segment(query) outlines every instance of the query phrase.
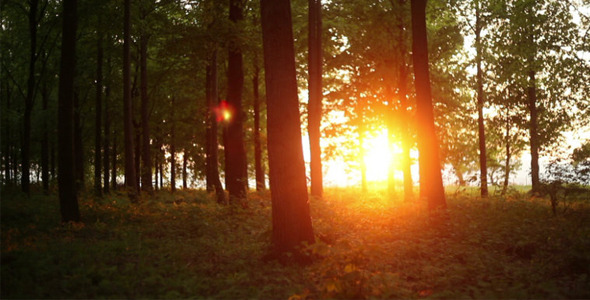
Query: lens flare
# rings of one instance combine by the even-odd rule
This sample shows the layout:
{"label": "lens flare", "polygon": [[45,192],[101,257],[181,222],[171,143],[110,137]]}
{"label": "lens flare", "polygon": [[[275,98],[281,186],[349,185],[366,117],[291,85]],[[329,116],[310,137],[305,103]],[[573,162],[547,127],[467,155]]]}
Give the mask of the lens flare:
{"label": "lens flare", "polygon": [[227,123],[231,122],[231,120],[234,114],[234,110],[233,107],[224,100],[222,100],[214,109],[214,110],[216,117],[216,121],[218,122]]}

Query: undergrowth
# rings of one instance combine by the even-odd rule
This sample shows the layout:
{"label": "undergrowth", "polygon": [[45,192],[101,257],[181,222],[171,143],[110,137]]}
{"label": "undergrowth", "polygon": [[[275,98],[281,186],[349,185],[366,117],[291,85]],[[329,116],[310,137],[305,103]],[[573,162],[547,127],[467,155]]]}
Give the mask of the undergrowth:
{"label": "undergrowth", "polygon": [[377,298],[590,298],[590,204],[588,198],[570,204],[553,218],[547,199],[532,198],[517,192],[507,196],[483,199],[455,192],[448,199],[448,222],[439,227],[431,224],[424,204],[419,201],[408,203],[388,197],[382,193],[361,194],[357,189],[327,189],[324,199],[310,199],[316,242],[305,249],[315,260],[308,266],[286,265],[264,259],[270,246],[271,228],[271,206],[269,193],[249,193],[248,208],[218,205],[212,196],[202,191],[157,192],[152,196],[144,196],[139,203],[130,203],[123,195],[113,194],[99,200],[85,195],[80,200],[82,223],[64,225],[60,223],[57,196],[1,194],[1,298],[138,298],[305,299],[334,298],[358,299]]}

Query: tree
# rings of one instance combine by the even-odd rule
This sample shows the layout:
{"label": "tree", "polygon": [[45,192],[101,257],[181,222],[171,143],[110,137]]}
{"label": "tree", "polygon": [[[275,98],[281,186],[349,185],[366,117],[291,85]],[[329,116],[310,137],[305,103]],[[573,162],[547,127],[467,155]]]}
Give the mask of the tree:
{"label": "tree", "polygon": [[411,4],[412,26],[412,36],[413,40],[412,47],[413,54],[412,54],[415,78],[415,82],[417,109],[418,133],[418,140],[420,175],[420,183],[421,195],[427,199],[429,210],[443,209],[446,208],[446,203],[442,181],[440,160],[439,155],[439,145],[435,131],[433,109],[430,81],[428,59],[428,49],[426,25],[426,0],[412,0]]}
{"label": "tree", "polygon": [[321,136],[320,129],[322,114],[322,45],[321,41],[322,37],[321,5],[321,0],[308,0],[308,88],[309,92],[308,113],[308,129],[310,145],[310,159],[311,196],[321,197],[323,193],[323,186],[321,154],[320,138]]}
{"label": "tree", "polygon": [[123,97],[124,115],[123,119],[124,127],[125,171],[125,184],[129,197],[133,200],[135,200],[138,191],[136,183],[136,170],[134,164],[134,145],[132,129],[133,129],[132,114],[131,84],[130,71],[130,45],[131,41],[130,32],[130,0],[124,0],[124,29],[123,60]]}
{"label": "tree", "polygon": [[[227,125],[225,143],[226,156],[225,160],[226,166],[226,187],[230,196],[230,201],[240,201],[246,198],[247,184],[247,163],[244,142],[243,124],[244,116],[242,105],[242,94],[244,78],[243,69],[243,60],[240,42],[236,39],[231,39],[228,52],[228,69],[227,74],[228,85],[227,102],[232,107],[234,114]],[[243,20],[244,0],[230,0],[229,15],[229,19],[234,25],[236,30]]]}
{"label": "tree", "polygon": [[103,49],[102,24],[100,15],[99,14],[97,25],[97,56],[96,79],[95,125],[94,173],[94,184],[95,194],[100,197],[102,194],[102,129],[102,112],[103,76],[102,70],[103,64]]}
{"label": "tree", "polygon": [[206,67],[206,105],[207,109],[206,118],[206,183],[208,191],[215,191],[218,204],[219,203],[225,203],[225,196],[219,175],[218,154],[218,136],[217,123],[215,113],[215,108],[218,96],[217,71],[217,54],[216,50],[213,50],[210,56],[209,61]]}
{"label": "tree", "polygon": [[73,143],[74,89],[76,45],[77,5],[76,0],[63,0],[63,27],[59,87],[58,122],[58,184],[60,204],[60,209],[62,222],[80,221],[80,216],[76,191],[73,155],[74,147]]}
{"label": "tree", "polygon": [[[261,0],[261,17],[267,102],[267,118],[269,171],[272,206],[272,218],[273,228],[272,239],[273,249],[276,253],[297,252],[297,248],[303,243],[314,243],[314,237],[308,200],[301,138],[294,51],[290,4],[289,0]],[[303,256],[297,254],[297,260],[304,260]]]}

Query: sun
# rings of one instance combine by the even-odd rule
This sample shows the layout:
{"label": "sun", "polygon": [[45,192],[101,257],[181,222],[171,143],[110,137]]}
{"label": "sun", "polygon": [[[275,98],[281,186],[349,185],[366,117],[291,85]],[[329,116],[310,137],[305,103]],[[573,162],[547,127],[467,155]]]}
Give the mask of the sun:
{"label": "sun", "polygon": [[385,128],[377,131],[368,133],[364,143],[364,155],[363,159],[366,166],[367,174],[367,181],[387,181],[390,171],[393,170],[395,178],[398,175],[397,168],[399,161],[398,159],[401,155],[402,151],[397,142],[390,143],[388,136],[388,132]]}

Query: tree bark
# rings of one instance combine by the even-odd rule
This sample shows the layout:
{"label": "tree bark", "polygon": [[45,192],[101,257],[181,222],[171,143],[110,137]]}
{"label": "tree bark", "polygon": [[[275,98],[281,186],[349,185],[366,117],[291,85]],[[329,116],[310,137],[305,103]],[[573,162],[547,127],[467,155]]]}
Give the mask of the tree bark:
{"label": "tree bark", "polygon": [[322,197],[323,191],[323,181],[320,140],[321,134],[320,130],[322,113],[322,45],[321,41],[322,35],[321,6],[321,0],[308,0],[308,7],[308,72],[309,76],[308,81],[309,98],[308,107],[308,130],[310,146],[310,159],[311,195],[317,197]]}
{"label": "tree bark", "polygon": [[264,168],[262,162],[262,149],[260,133],[260,108],[259,85],[259,77],[260,71],[257,57],[255,57],[254,62],[254,74],[252,82],[253,86],[253,95],[254,125],[254,148],[255,162],[256,184],[256,190],[261,191],[266,188],[265,179]]}
{"label": "tree bark", "polygon": [[[402,14],[400,12],[399,17],[399,48],[400,52],[399,55],[400,59],[399,68],[399,75],[398,86],[401,114],[402,121],[400,131],[401,131],[402,145],[402,168],[404,184],[404,200],[409,201],[414,198],[413,191],[413,182],[411,170],[411,162],[410,151],[413,145],[412,136],[410,132],[410,125],[412,122],[409,109],[410,106],[408,98],[407,85],[408,71],[408,67],[406,63],[407,51],[406,47],[405,22]],[[405,5],[405,0],[399,0],[400,6]]]}
{"label": "tree bark", "polygon": [[218,203],[225,203],[225,193],[221,184],[219,173],[218,152],[218,134],[216,118],[214,111],[217,102],[218,96],[217,69],[217,53],[215,49],[209,58],[209,62],[206,68],[206,105],[207,109],[206,148],[206,176],[207,192],[215,191],[216,197]]}
{"label": "tree bark", "polygon": [[81,191],[85,188],[84,155],[83,150],[84,150],[82,138],[82,128],[80,112],[80,104],[79,93],[75,89],[74,94],[74,157],[75,161],[74,163],[74,167],[76,179],[76,184],[77,192]]}
{"label": "tree bark", "polygon": [[130,45],[131,41],[130,32],[130,0],[124,0],[124,26],[123,61],[123,87],[124,127],[125,179],[125,184],[128,195],[131,200],[135,202],[138,193],[136,183],[136,171],[134,163],[134,147],[133,134],[132,111],[131,86],[130,73]]}
{"label": "tree bark", "polygon": [[141,84],[140,88],[141,98],[141,125],[142,129],[141,158],[142,162],[141,175],[141,187],[143,191],[150,192],[152,191],[152,176],[151,172],[152,170],[151,157],[150,138],[149,113],[149,102],[147,90],[147,82],[148,78],[147,71],[147,58],[148,38],[144,33],[140,38],[140,60]]}
{"label": "tree bark", "polygon": [[96,196],[102,197],[102,133],[101,135],[102,127],[102,111],[103,75],[102,73],[103,63],[102,29],[101,18],[99,14],[97,34],[97,58],[96,81],[96,91],[95,114],[95,138],[94,161],[94,187]]}
{"label": "tree bark", "polygon": [[21,168],[22,172],[21,177],[21,188],[24,193],[29,194],[30,192],[30,151],[31,119],[34,102],[35,76],[35,65],[37,58],[37,32],[38,22],[37,15],[39,0],[29,0],[29,7],[28,18],[30,41],[27,89],[25,101],[25,106],[23,118],[23,135],[21,153]]}
{"label": "tree bark", "polygon": [[476,64],[477,72],[476,76],[477,82],[477,99],[478,121],[479,156],[480,166],[480,185],[481,183],[480,191],[481,197],[484,198],[488,196],[487,169],[487,160],[486,147],[485,130],[483,112],[484,103],[482,66],[481,68],[482,60],[482,54],[481,31],[482,29],[479,4],[479,1],[476,5],[475,35],[476,57]]}
{"label": "tree bark", "polygon": [[[103,187],[103,192],[108,194],[110,191],[110,167],[109,163],[110,141],[110,119],[109,115],[110,111],[109,109],[110,91],[110,87],[108,84],[105,88],[104,118],[104,145],[103,156],[104,154],[103,163],[104,178]],[[110,57],[107,61],[107,66],[110,70]],[[111,74],[108,70],[106,74]]]}
{"label": "tree bark", "polygon": [[117,139],[116,135],[113,135],[113,144],[111,157],[112,159],[112,167],[111,172],[112,170],[111,176],[112,180],[112,188],[113,190],[117,190],[117,145]]}
{"label": "tree bark", "polygon": [[[5,149],[4,147],[4,154],[3,152],[4,160],[5,175],[4,179],[6,184],[12,184],[11,167],[11,148],[12,143],[10,122],[7,117],[4,125],[3,123],[4,133],[3,138]],[[4,89],[6,92],[6,112],[10,111],[11,107],[10,103],[11,101],[11,91],[10,86],[8,82],[6,82]]]}
{"label": "tree bark", "polygon": [[176,121],[174,116],[175,106],[174,102],[176,101],[172,97],[171,116],[171,123],[170,146],[170,186],[171,192],[176,192],[176,155],[175,134],[175,125]]}
{"label": "tree bark", "polygon": [[304,242],[310,244],[314,242],[314,238],[307,193],[305,170],[302,148],[295,65],[295,59],[290,6],[290,0],[261,0],[261,21],[262,25],[267,105],[267,118],[269,169],[270,185],[272,204],[272,220],[273,226],[272,243],[275,253],[294,252],[296,260],[305,261],[305,256],[298,255],[297,248]]}
{"label": "tree bark", "polygon": [[80,221],[80,216],[75,185],[74,164],[73,158],[74,144],[73,135],[74,99],[75,58],[76,28],[77,23],[76,0],[63,0],[63,27],[59,85],[58,120],[58,166],[59,170],[58,183],[61,218],[62,222]]}
{"label": "tree bark", "polygon": [[42,178],[43,190],[45,194],[49,194],[49,143],[48,114],[49,90],[44,82],[42,89],[42,98],[43,120],[43,124],[41,144],[41,160]]}
{"label": "tree bark", "polygon": [[[241,201],[245,199],[248,185],[247,170],[247,162],[244,141],[243,125],[244,115],[242,107],[242,94],[244,77],[243,72],[243,60],[241,46],[238,40],[234,40],[230,42],[228,54],[228,89],[227,98],[228,104],[234,109],[234,114],[228,124],[226,132],[227,136],[225,145],[226,149],[226,187],[229,193],[230,201]],[[230,0],[229,16],[229,20],[237,27],[243,19],[244,0]]]}
{"label": "tree bark", "polygon": [[182,180],[183,190],[186,190],[187,188],[187,172],[188,156],[185,149],[183,152],[183,156],[182,175]]}
{"label": "tree bark", "polygon": [[433,108],[429,75],[428,53],[425,8],[426,10],[426,0],[412,0],[411,5],[413,46],[412,44],[417,106],[418,132],[419,134],[418,142],[420,170],[420,183],[421,195],[427,199],[428,205],[430,211],[446,208],[446,201],[442,182],[441,169],[441,165],[439,155],[439,143],[435,131]]}
{"label": "tree bark", "polygon": [[530,137],[531,163],[532,192],[538,192],[539,187],[540,183],[539,174],[539,165],[538,161],[539,157],[539,150],[538,121],[538,113],[536,103],[536,92],[535,71],[529,71],[528,103],[528,105],[530,116],[530,121],[529,125]]}

